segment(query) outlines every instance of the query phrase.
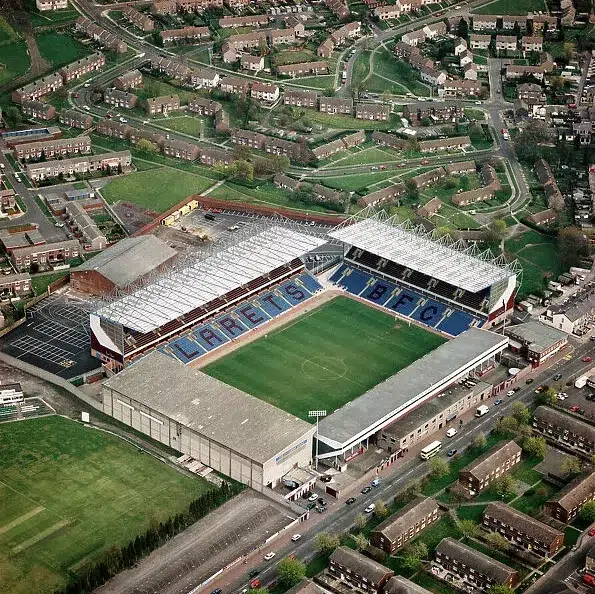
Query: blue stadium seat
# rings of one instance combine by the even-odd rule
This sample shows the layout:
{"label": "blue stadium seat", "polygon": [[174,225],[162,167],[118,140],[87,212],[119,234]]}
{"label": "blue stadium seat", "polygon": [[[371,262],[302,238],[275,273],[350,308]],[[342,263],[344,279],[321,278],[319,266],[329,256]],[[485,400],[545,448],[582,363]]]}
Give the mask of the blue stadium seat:
{"label": "blue stadium seat", "polygon": [[345,264],[342,264],[331,276],[330,278],[329,276],[329,280],[334,283],[338,283],[339,279],[343,276],[348,268]]}
{"label": "blue stadium seat", "polygon": [[168,348],[171,353],[182,362],[186,364],[196,359],[205,353],[205,349],[184,335],[169,343]]}
{"label": "blue stadium seat", "polygon": [[431,299],[428,299],[425,303],[416,309],[411,316],[414,319],[430,327],[435,327],[442,319],[447,308],[444,304],[438,302]]}
{"label": "blue stadium seat", "polygon": [[256,300],[259,306],[272,318],[273,318],[288,310],[293,306],[285,299],[272,292],[268,292],[260,295]]}
{"label": "blue stadium seat", "polygon": [[297,284],[293,281],[287,281],[280,286],[279,290],[282,296],[292,305],[297,305],[308,299],[312,295],[302,286]]}
{"label": "blue stadium seat", "polygon": [[317,280],[317,279],[307,273],[303,273],[298,277],[299,279],[311,294],[315,294],[323,288]]}
{"label": "blue stadium seat", "polygon": [[244,302],[233,310],[236,317],[248,328],[254,328],[259,326],[272,318],[255,302]]}
{"label": "blue stadium seat", "polygon": [[437,329],[453,336],[456,336],[467,330],[471,324],[476,318],[465,312],[460,310],[456,310],[444,319],[437,327]]}
{"label": "blue stadium seat", "polygon": [[231,338],[235,338],[240,336],[247,331],[248,328],[235,316],[233,316],[229,313],[218,317],[214,321],[216,328]]}
{"label": "blue stadium seat", "polygon": [[392,292],[396,289],[396,285],[383,280],[375,280],[377,281],[368,286],[361,295],[365,299],[383,306],[388,301],[391,296]]}
{"label": "blue stadium seat", "polygon": [[349,292],[355,295],[359,295],[366,287],[371,277],[370,275],[355,269],[351,268],[348,274],[345,275],[341,280],[339,284],[345,288]]}
{"label": "blue stadium seat", "polygon": [[190,336],[203,347],[206,351],[210,351],[225,343],[229,342],[229,338],[221,331],[213,327],[209,324],[203,324],[196,328],[189,333]]}
{"label": "blue stadium seat", "polygon": [[386,305],[386,307],[399,313],[405,316],[410,316],[416,308],[418,303],[421,299],[421,295],[409,289],[403,289],[399,294],[391,298]]}

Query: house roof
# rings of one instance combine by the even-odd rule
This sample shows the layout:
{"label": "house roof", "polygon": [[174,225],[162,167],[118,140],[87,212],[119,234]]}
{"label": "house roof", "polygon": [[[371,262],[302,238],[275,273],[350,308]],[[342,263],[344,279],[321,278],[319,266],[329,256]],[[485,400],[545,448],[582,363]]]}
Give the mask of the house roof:
{"label": "house roof", "polygon": [[428,516],[438,509],[438,505],[434,499],[422,496],[418,496],[407,504],[406,506],[385,520],[375,528],[373,532],[381,533],[386,538],[391,541],[395,540],[423,518]]}
{"label": "house roof", "polygon": [[520,453],[522,449],[512,440],[507,442],[497,444],[484,454],[472,462],[461,470],[460,474],[468,472],[481,481],[488,477],[494,468],[501,465],[504,461]]}
{"label": "house roof", "polygon": [[595,442],[595,427],[583,421],[558,410],[545,406],[538,406],[534,414],[535,419],[560,427],[581,437],[590,442]]}
{"label": "house roof", "polygon": [[529,536],[534,538],[543,543],[549,544],[564,534],[548,525],[533,518],[501,502],[493,502],[488,505],[484,512],[484,518],[488,517],[502,522]]}
{"label": "house roof", "polygon": [[367,557],[356,551],[344,546],[340,546],[334,551],[330,557],[330,561],[349,568],[354,572],[368,579],[369,582],[375,584],[381,581],[387,574],[392,576],[394,572],[386,567]]}
{"label": "house roof", "polygon": [[432,594],[428,590],[401,576],[397,575],[390,578],[384,588],[385,594]]}
{"label": "house roof", "polygon": [[558,329],[535,320],[530,321],[519,325],[510,326],[506,329],[509,336],[517,340],[519,340],[529,345],[530,350],[534,352],[542,352],[550,348],[562,340],[567,339],[568,335],[564,332]]}
{"label": "house roof", "polygon": [[547,503],[556,503],[566,510],[571,510],[581,504],[583,500],[595,491],[595,471],[587,475],[578,477],[568,485],[561,490],[557,495],[549,499]]}
{"label": "house roof", "polygon": [[437,546],[436,552],[449,557],[460,562],[481,574],[489,577],[498,583],[503,583],[512,575],[517,573],[515,570],[500,562],[452,538],[444,538]]}

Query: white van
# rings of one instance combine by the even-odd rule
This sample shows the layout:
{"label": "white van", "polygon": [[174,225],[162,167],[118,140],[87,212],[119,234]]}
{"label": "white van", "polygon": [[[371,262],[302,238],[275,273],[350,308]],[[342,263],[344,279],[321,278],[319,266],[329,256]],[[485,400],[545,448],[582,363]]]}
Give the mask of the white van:
{"label": "white van", "polygon": [[476,417],[480,417],[488,413],[489,412],[489,408],[485,405],[481,405],[481,406],[477,408],[475,415]]}
{"label": "white van", "polygon": [[457,433],[457,430],[454,428],[449,428],[446,433],[446,437],[450,438],[454,437]]}
{"label": "white van", "polygon": [[381,480],[377,478],[378,479],[374,479],[371,483],[371,486],[375,488],[379,486],[381,482]]}

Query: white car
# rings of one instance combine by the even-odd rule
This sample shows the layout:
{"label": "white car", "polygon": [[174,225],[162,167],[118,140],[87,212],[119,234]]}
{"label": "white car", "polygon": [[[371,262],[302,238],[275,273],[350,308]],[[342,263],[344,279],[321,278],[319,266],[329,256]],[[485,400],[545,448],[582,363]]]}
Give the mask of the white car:
{"label": "white car", "polygon": [[264,560],[268,561],[269,560],[273,559],[276,555],[276,553],[274,552],[269,552],[264,556]]}
{"label": "white car", "polygon": [[454,428],[449,428],[446,433],[446,437],[450,438],[454,437],[457,433],[457,430]]}
{"label": "white car", "polygon": [[301,534],[294,534],[291,538],[292,541],[295,542],[301,539]]}
{"label": "white car", "polygon": [[55,221],[54,226],[60,228],[62,228],[66,225],[62,222],[56,222]]}
{"label": "white car", "polygon": [[314,493],[313,493],[308,497],[308,501],[311,502],[313,502],[317,500],[319,498],[318,494]]}
{"label": "white car", "polygon": [[364,509],[365,513],[371,513],[375,511],[375,503],[374,505],[373,503]]}
{"label": "white car", "polygon": [[509,390],[506,395],[508,396],[506,397],[510,397],[513,396],[515,394],[514,390]]}
{"label": "white car", "polygon": [[90,111],[90,107],[88,105],[84,105],[83,108],[88,111]]}
{"label": "white car", "polygon": [[477,105],[481,105],[482,103],[483,102],[479,100],[474,103]]}

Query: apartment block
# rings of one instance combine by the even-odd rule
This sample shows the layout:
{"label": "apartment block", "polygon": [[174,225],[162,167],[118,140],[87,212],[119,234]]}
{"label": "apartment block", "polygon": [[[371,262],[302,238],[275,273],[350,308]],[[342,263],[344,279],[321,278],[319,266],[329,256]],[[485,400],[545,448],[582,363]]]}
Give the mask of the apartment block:
{"label": "apartment block", "polygon": [[302,76],[306,76],[324,74],[328,73],[328,62],[324,61],[316,61],[312,62],[308,62],[282,65],[277,67],[277,71],[279,75],[286,76],[293,78]]}
{"label": "apartment block", "polygon": [[100,52],[96,52],[61,68],[58,72],[62,76],[64,84],[66,84],[87,74],[94,71],[99,70],[105,65],[105,56]]}
{"label": "apartment block", "polygon": [[251,89],[251,97],[255,99],[270,103],[273,103],[279,99],[280,94],[279,87],[272,83],[268,83],[257,81],[252,84]]}
{"label": "apartment block", "polygon": [[535,411],[532,424],[533,431],[575,453],[580,453],[587,456],[595,455],[595,428],[590,424],[575,417],[558,410],[545,406],[539,406]]}
{"label": "apartment block", "polygon": [[200,147],[197,145],[189,142],[173,139],[165,140],[162,150],[164,155],[171,157],[189,161],[193,161],[199,158],[200,154]]}
{"label": "apartment block", "polygon": [[263,150],[267,136],[256,132],[242,129],[233,129],[231,132],[230,139],[232,143],[242,146],[246,146],[252,149],[259,150]]}
{"label": "apartment block", "polygon": [[78,257],[81,251],[81,247],[77,239],[51,243],[46,243],[39,245],[33,245],[12,249],[10,252],[10,258],[13,265],[18,272],[24,272],[30,269],[31,265],[36,265],[43,269],[56,265],[62,264],[72,258]]}
{"label": "apartment block", "polygon": [[106,238],[88,214],[84,207],[80,202],[74,201],[70,201],[65,204],[66,221],[73,234],[80,238],[81,242],[86,249],[95,251],[105,249],[108,243]]}
{"label": "apartment block", "polygon": [[570,523],[578,514],[582,506],[587,502],[595,499],[595,471],[588,475],[579,477],[574,480],[551,499],[546,502],[545,509],[546,513],[552,517],[564,523]]}
{"label": "apartment block", "polygon": [[390,117],[390,109],[388,105],[384,105],[363,103],[357,103],[356,106],[355,115],[356,119],[370,120],[375,121],[387,121]]}
{"label": "apartment block", "polygon": [[104,93],[104,101],[108,104],[117,107],[131,109],[137,105],[138,98],[135,94],[113,88],[107,88]]}
{"label": "apartment block", "polygon": [[284,94],[284,105],[287,105],[297,107],[316,108],[318,103],[318,94],[314,91],[307,91],[291,90],[287,89]]}
{"label": "apartment block", "polygon": [[147,99],[147,105],[146,110],[149,115],[161,114],[167,114],[173,111],[180,111],[180,100],[177,94],[152,98]]}
{"label": "apartment block", "polygon": [[319,109],[320,113],[335,114],[348,115],[353,116],[353,100],[350,98],[326,97],[320,96]]}
{"label": "apartment block", "polygon": [[110,171],[119,167],[125,168],[131,166],[131,156],[129,151],[121,151],[96,155],[77,157],[61,160],[56,160],[26,165],[26,171],[27,175],[31,180],[36,182],[45,179],[50,179],[61,175],[68,176],[76,174],[86,174],[101,171]]}
{"label": "apartment block", "polygon": [[49,103],[45,103],[38,101],[30,101],[26,100],[21,103],[21,110],[24,117],[46,121],[54,120],[56,113],[56,111],[53,105]]}
{"label": "apartment block", "polygon": [[194,113],[205,116],[212,117],[218,112],[222,110],[222,106],[219,102],[204,98],[197,97],[189,101],[188,110]]}
{"label": "apartment block", "polygon": [[142,74],[138,69],[134,69],[123,74],[115,78],[113,83],[115,88],[121,91],[128,91],[129,89],[142,87]]}
{"label": "apartment block", "polygon": [[122,9],[122,14],[137,28],[144,32],[149,32],[153,31],[155,27],[155,23],[151,17],[147,15],[142,13],[132,6],[128,5]]}
{"label": "apartment block", "polygon": [[22,161],[26,161],[44,158],[47,159],[55,159],[74,154],[83,154],[91,152],[91,139],[87,136],[79,136],[79,137],[50,140],[28,143],[17,144],[14,149],[14,154],[16,158]]}
{"label": "apartment block", "polygon": [[332,553],[329,560],[328,573],[340,581],[346,583],[349,587],[371,593],[381,593],[384,586],[392,576],[394,572],[391,570],[356,551],[346,547],[341,546]]}
{"label": "apartment block", "polygon": [[84,129],[83,130],[91,128],[93,125],[93,119],[91,115],[77,111],[73,109],[65,109],[60,112],[59,117],[59,122],[64,125],[74,128]]}
{"label": "apartment block", "polygon": [[57,73],[54,73],[41,78],[20,88],[13,91],[11,97],[13,102],[18,103],[29,100],[37,100],[55,91],[59,88],[63,86],[63,79],[61,75]]}

